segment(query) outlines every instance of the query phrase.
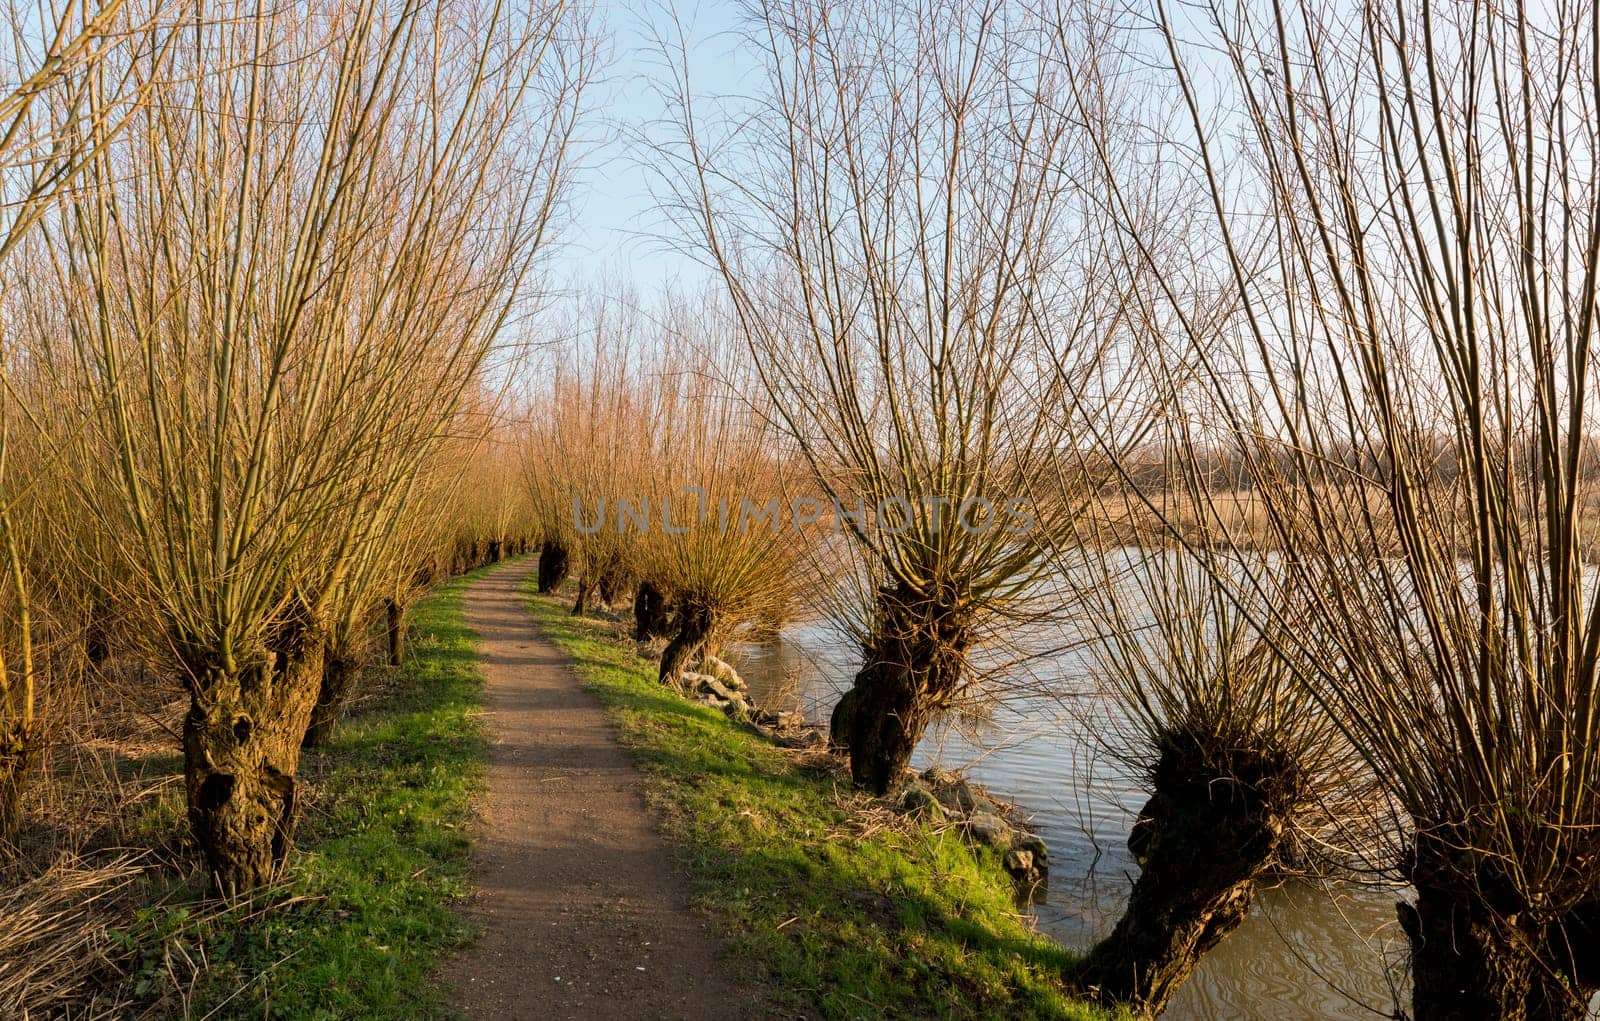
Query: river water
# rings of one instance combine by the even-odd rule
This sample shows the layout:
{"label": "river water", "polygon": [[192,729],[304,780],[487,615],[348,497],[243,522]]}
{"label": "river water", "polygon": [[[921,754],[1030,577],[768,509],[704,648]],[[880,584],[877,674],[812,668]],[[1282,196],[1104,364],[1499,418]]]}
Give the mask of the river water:
{"label": "river water", "polygon": [[[1070,655],[1060,655],[1032,672],[1048,692],[1004,701],[982,722],[958,727],[949,724],[932,727],[915,754],[914,764],[964,768],[969,777],[1032,815],[1032,825],[1050,847],[1049,890],[1045,902],[1032,906],[1040,929],[1069,946],[1084,949],[1114,926],[1138,869],[1124,841],[1144,797],[1095,735],[1113,731],[1117,722],[1094,697],[1084,666]],[[1163,1017],[1183,1021],[1298,1021],[1392,1017],[1397,991],[1402,1003],[1410,1001],[1403,974],[1403,937],[1395,920],[1396,892],[1355,885],[1289,881],[1260,889],[1248,920],[1203,962]],[[836,699],[849,684],[858,665],[859,650],[846,636],[825,622],[791,625],[779,641],[739,647],[733,657],[758,703],[773,709],[800,709],[810,720],[825,723]]]}

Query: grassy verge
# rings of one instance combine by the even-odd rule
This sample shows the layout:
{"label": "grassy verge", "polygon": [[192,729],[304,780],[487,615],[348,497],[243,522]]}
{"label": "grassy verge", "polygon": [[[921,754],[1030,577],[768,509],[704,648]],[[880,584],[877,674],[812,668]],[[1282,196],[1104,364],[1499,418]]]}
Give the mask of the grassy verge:
{"label": "grassy verge", "polygon": [[530,594],[528,603],[543,632],[573,660],[583,681],[607,706],[636,760],[649,777],[651,794],[692,870],[697,906],[722,920],[737,970],[770,988],[781,1004],[825,1017],[1094,1018],[1106,1016],[1070,999],[1057,977],[1071,956],[1063,947],[1031,931],[1013,907],[1010,883],[993,852],[973,850],[955,835],[885,817],[869,800],[844,790],[835,775],[730,723],[718,712],[683,700],[655,683],[655,666],[642,660],[604,624],[572,618],[561,604]]}
{"label": "grassy verge", "polygon": [[451,581],[415,608],[407,665],[371,678],[378,690],[354,709],[326,750],[306,753],[301,769],[305,801],[292,877],[280,905],[232,930],[210,934],[205,947],[210,963],[192,1007],[193,1016],[234,1017],[408,1019],[452,1016],[432,976],[443,954],[466,943],[469,933],[451,906],[468,887],[470,798],[482,781],[486,748],[476,716],[481,686],[474,635],[463,622],[462,590],[476,575]]}

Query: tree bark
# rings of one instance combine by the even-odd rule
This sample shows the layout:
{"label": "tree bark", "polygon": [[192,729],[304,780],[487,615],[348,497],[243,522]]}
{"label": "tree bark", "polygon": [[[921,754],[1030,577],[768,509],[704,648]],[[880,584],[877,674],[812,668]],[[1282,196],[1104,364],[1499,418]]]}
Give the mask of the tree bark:
{"label": "tree bark", "polygon": [[624,572],[615,570],[603,572],[599,579],[599,593],[602,600],[608,607],[614,608],[620,603],[626,601],[632,592],[633,582]]}
{"label": "tree bark", "polygon": [[104,625],[99,620],[93,620],[88,625],[85,632],[84,649],[86,661],[93,666],[101,666],[109,657],[109,643]]}
{"label": "tree bark", "polygon": [[499,563],[503,558],[503,543],[499,540],[493,540],[488,543],[487,550],[487,563]]}
{"label": "tree bark", "polygon": [[101,666],[111,656],[111,624],[113,620],[113,610],[110,597],[97,586],[89,597],[86,609],[86,621],[83,633],[83,649],[86,662],[92,666]]}
{"label": "tree bark", "polygon": [[276,878],[291,847],[295,814],[295,782],[301,743],[311,718],[322,675],[323,649],[319,641],[302,641],[292,653],[278,652],[271,662],[255,664],[235,673],[210,667],[193,683],[190,708],[183,725],[186,788],[191,826],[211,872],[214,891],[228,899],[258,888]]}
{"label": "tree bark", "polygon": [[840,728],[848,734],[846,745],[850,755],[852,778],[855,785],[879,795],[887,794],[902,776],[933,714],[929,699],[922,694],[930,687],[927,671],[907,660],[873,659],[856,675],[845,720]]}
{"label": "tree bark", "polygon": [[387,661],[391,667],[400,667],[403,661],[406,633],[406,607],[399,601],[391,598],[385,601],[386,618],[385,625],[388,652]]}
{"label": "tree bark", "polygon": [[949,593],[927,596],[902,584],[878,592],[872,633],[864,645],[864,666],[854,679],[848,714],[831,728],[846,739],[854,784],[882,796],[897,784],[929,722],[963,681],[966,655],[972,639],[968,618]]}
{"label": "tree bark", "polygon": [[586,573],[579,577],[577,591],[571,611],[571,615],[578,616],[587,612],[589,599],[595,588],[595,581]]}
{"label": "tree bark", "polygon": [[1153,775],[1153,792],[1127,841],[1142,867],[1127,906],[1114,931],[1079,961],[1070,978],[1083,994],[1111,1006],[1126,1006],[1141,1014],[1159,1014],[1204,956],[1244,921],[1258,880],[1274,861],[1292,814],[1307,796],[1309,782],[1292,758],[1269,750],[1219,746],[1218,740],[1179,732],[1164,735]]}
{"label": "tree bark", "polygon": [[658,637],[666,637],[674,631],[672,607],[666,596],[651,582],[645,581],[640,583],[636,591],[634,603],[635,629],[634,637],[638,641],[646,641]]}
{"label": "tree bark", "polygon": [[1397,903],[1398,917],[1411,945],[1413,984],[1412,1015],[1414,1021],[1461,1021],[1489,1017],[1511,1021],[1582,1021],[1598,985],[1600,966],[1583,909],[1563,919],[1542,918],[1514,893],[1512,884],[1494,874],[1492,863],[1456,849],[1461,843],[1419,836],[1410,856],[1408,875],[1416,891],[1416,904]]}
{"label": "tree bark", "polygon": [[715,617],[711,609],[703,605],[691,604],[685,606],[679,613],[676,633],[663,652],[658,676],[659,682],[682,689],[682,676],[690,663],[702,654],[715,629]]}
{"label": "tree bark", "polygon": [[545,594],[553,592],[566,580],[570,570],[570,556],[566,548],[556,543],[546,542],[541,548],[538,564],[538,592]]}
{"label": "tree bark", "polygon": [[351,658],[328,654],[324,658],[318,695],[303,742],[303,747],[323,747],[330,740],[344,706],[358,679],[361,663]]}
{"label": "tree bark", "polygon": [[843,693],[830,715],[830,725],[829,742],[830,750],[836,753],[848,753],[850,744],[850,736],[853,726],[853,719],[857,695],[857,690],[853,687]]}

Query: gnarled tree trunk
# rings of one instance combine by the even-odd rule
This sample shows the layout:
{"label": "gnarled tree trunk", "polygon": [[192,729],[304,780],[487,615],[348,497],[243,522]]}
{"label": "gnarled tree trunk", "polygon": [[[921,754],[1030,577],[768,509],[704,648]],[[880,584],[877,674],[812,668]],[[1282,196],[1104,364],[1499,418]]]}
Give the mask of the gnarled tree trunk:
{"label": "gnarled tree trunk", "polygon": [[715,616],[709,607],[687,600],[677,616],[677,631],[663,652],[658,675],[661,683],[681,688],[683,674],[690,663],[702,655],[715,629]]}
{"label": "gnarled tree trunk", "polygon": [[962,682],[971,635],[968,619],[952,598],[921,595],[903,584],[879,590],[872,632],[863,650],[864,664],[847,695],[836,709],[830,728],[836,746],[843,745],[849,750],[853,782],[858,786],[878,794],[886,794],[902,774],[928,724]]}
{"label": "gnarled tree trunk", "polygon": [[634,636],[637,641],[647,641],[653,638],[669,636],[675,630],[671,603],[662,591],[649,581],[643,581],[637,587],[634,603],[635,629]]}
{"label": "gnarled tree trunk", "polygon": [[627,600],[633,590],[633,581],[624,571],[610,570],[602,573],[599,579],[599,593],[602,600],[609,607],[615,608],[619,603]]}
{"label": "gnarled tree trunk", "polygon": [[1580,1021],[1588,1016],[1588,1003],[1600,986],[1600,948],[1590,936],[1589,911],[1583,910],[1557,920],[1522,902],[1509,882],[1494,874],[1494,862],[1461,850],[1461,841],[1419,835],[1408,859],[1408,876],[1416,891],[1416,904],[1398,903],[1398,917],[1412,947],[1413,1021],[1465,1021],[1484,1017],[1513,1021]]}
{"label": "gnarled tree trunk", "polygon": [[344,706],[358,679],[361,664],[353,658],[328,653],[324,655],[319,690],[303,743],[304,747],[320,747],[325,745],[331,737]]}
{"label": "gnarled tree trunk", "polygon": [[829,749],[836,753],[848,753],[850,745],[850,737],[853,727],[853,718],[858,691],[853,687],[843,693],[830,714],[829,731]]}
{"label": "gnarled tree trunk", "polygon": [[1310,782],[1290,756],[1268,749],[1228,748],[1215,739],[1175,730],[1164,735],[1152,779],[1153,791],[1127,842],[1142,866],[1127,906],[1114,931],[1081,959],[1071,978],[1084,994],[1109,1005],[1125,1005],[1141,1013],[1159,1014],[1203,957],[1245,919],[1257,880],[1274,861],[1292,814],[1306,797]]}
{"label": "gnarled tree trunk", "polygon": [[545,594],[553,592],[566,580],[570,570],[570,556],[566,548],[556,543],[547,542],[542,545],[539,557],[537,572],[537,580],[538,592]]}
{"label": "gnarled tree trunk", "polygon": [[320,641],[306,640],[293,651],[233,673],[211,666],[193,680],[190,709],[183,723],[186,789],[192,830],[211,871],[215,891],[226,898],[246,893],[270,882],[278,873],[291,846],[295,816],[295,781],[302,739],[308,727],[321,681],[324,652]]}
{"label": "gnarled tree trunk", "polygon": [[933,714],[933,707],[923,694],[929,687],[927,672],[911,661],[878,657],[870,661],[854,678],[854,684],[834,712],[844,717],[836,728],[830,720],[830,732],[837,731],[846,736],[845,747],[850,755],[852,778],[855,785],[880,795],[888,793],[905,770]]}
{"label": "gnarled tree trunk", "polygon": [[397,667],[402,666],[406,633],[406,608],[400,601],[391,598],[385,601],[385,630],[388,654],[387,661],[390,666]]}
{"label": "gnarled tree trunk", "polygon": [[95,667],[102,664],[110,657],[110,643],[107,624],[110,614],[107,600],[97,594],[91,601],[89,609],[89,619],[84,632],[84,651],[87,662]]}
{"label": "gnarled tree trunk", "polygon": [[109,657],[110,649],[107,635],[104,627],[99,621],[92,621],[85,630],[84,645],[85,660],[92,666],[101,666]]}
{"label": "gnarled tree trunk", "polygon": [[596,584],[595,579],[586,571],[580,576],[574,601],[571,611],[572,615],[581,615],[587,612],[589,598],[593,594]]}

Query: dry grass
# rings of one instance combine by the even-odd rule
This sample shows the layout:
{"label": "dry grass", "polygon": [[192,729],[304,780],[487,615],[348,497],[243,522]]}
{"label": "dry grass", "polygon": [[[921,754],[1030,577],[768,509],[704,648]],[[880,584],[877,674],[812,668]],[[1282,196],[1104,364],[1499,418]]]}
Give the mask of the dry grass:
{"label": "dry grass", "polygon": [[[146,868],[136,856],[127,855],[98,866],[72,861],[58,862],[31,880],[0,890],[0,1017],[53,1016],[81,1004],[85,976],[101,970],[122,953],[114,931],[127,923],[129,912],[124,895]],[[96,1012],[109,1017],[128,1005],[115,999],[98,1005]]]}
{"label": "dry grass", "polygon": [[[180,944],[168,930],[152,942],[145,939],[150,924],[192,926],[221,909],[184,910],[159,923],[156,909],[181,890],[194,869],[178,853],[181,840],[181,775],[172,737],[185,705],[176,689],[154,684],[141,670],[126,663],[111,663],[89,683],[45,692],[50,726],[34,782],[28,786],[24,804],[26,821],[9,856],[0,860],[0,1017],[129,1017],[138,1015],[134,984],[126,980],[151,952],[160,956]],[[180,953],[176,959],[160,961],[174,990],[194,981],[202,965]]]}
{"label": "dry grass", "polygon": [[21,858],[38,870],[59,860],[138,842],[140,815],[170,787],[181,784],[181,765],[175,744],[187,702],[181,691],[131,661],[118,659],[96,670],[82,683],[49,693],[46,703],[50,723],[36,780],[30,787],[25,802],[27,820],[18,841]]}

